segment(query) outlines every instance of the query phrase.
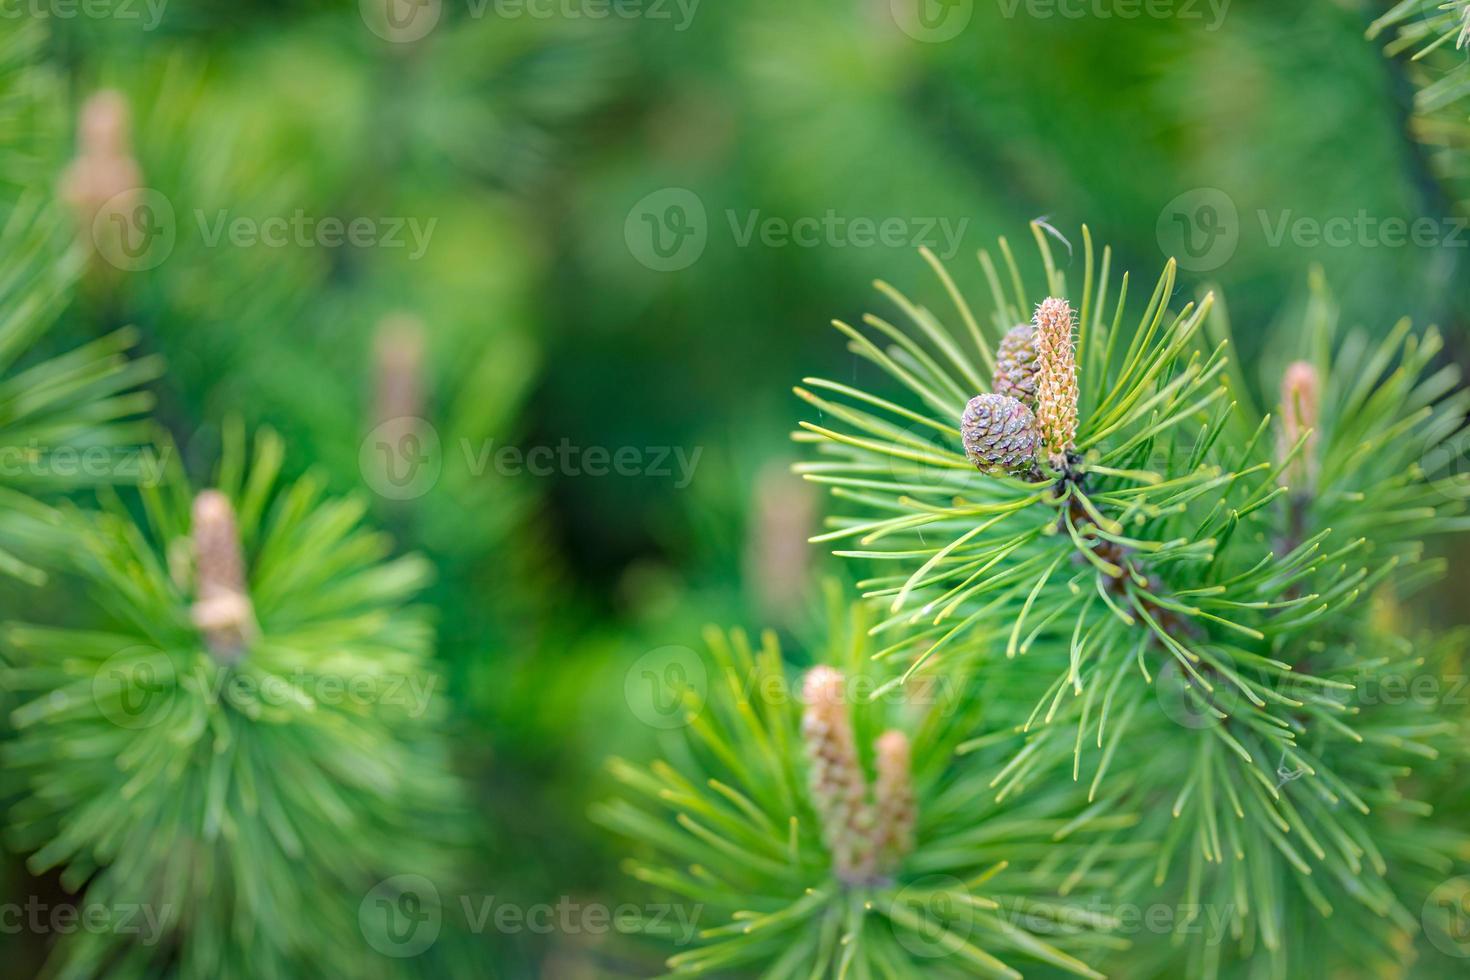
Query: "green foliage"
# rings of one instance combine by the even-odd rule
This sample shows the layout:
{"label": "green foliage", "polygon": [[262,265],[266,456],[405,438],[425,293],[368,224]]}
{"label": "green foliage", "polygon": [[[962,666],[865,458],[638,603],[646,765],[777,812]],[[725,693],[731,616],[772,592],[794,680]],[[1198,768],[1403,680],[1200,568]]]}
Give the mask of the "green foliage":
{"label": "green foliage", "polygon": [[14,844],[28,852],[33,873],[60,866],[64,885],[114,912],[140,904],[160,922],[161,934],[140,938],[121,928],[69,935],[54,954],[59,975],[305,976],[325,961],[349,975],[374,976],[385,968],[360,933],[358,902],[384,877],[405,871],[450,881],[459,792],[435,729],[442,707],[429,661],[432,634],[421,611],[407,604],[428,579],[428,565],[415,556],[387,560],[387,539],[361,528],[362,502],[324,499],[318,479],[278,485],[283,446],[272,434],[261,435],[247,470],[243,435],[234,429],[214,483],[235,505],[258,632],[242,659],[229,663],[210,652],[190,616],[197,586],[189,549],[191,489],[176,464],[161,486],[143,489],[147,523],[138,527],[116,503],[90,521],[80,575],[107,622],[97,629],[12,624],[5,631],[6,683],[28,695],[12,718],[21,738],[6,748],[6,763],[27,781],[31,795],[13,809]]}
{"label": "green foliage", "polygon": [[161,373],[161,365],[155,357],[128,361],[124,355],[139,340],[136,330],[117,330],[61,354],[56,351],[57,322],[69,304],[83,257],[66,242],[61,214],[37,185],[48,174],[42,169],[51,125],[38,122],[56,108],[54,83],[37,61],[44,34],[28,25],[7,32],[0,44],[0,119],[6,120],[7,142],[0,146],[0,253],[6,260],[0,275],[0,499],[0,572],[37,583],[46,577],[36,562],[51,563],[70,544],[54,511],[34,498],[91,484],[135,481],[139,454],[130,448],[147,438],[147,427],[139,418],[153,406],[153,398],[138,388]]}
{"label": "green foliage", "polygon": [[1096,865],[1114,854],[1102,834],[1132,822],[1123,814],[1093,821],[1085,830],[1067,819],[1079,797],[1071,787],[1057,783],[1019,807],[997,806],[974,776],[984,754],[957,762],[953,752],[960,732],[975,721],[977,701],[962,687],[944,683],[913,696],[866,699],[876,686],[867,631],[872,619],[865,607],[834,605],[823,662],[841,667],[847,682],[845,703],[861,746],[895,724],[911,731],[918,816],[917,846],[893,876],[855,887],[835,877],[808,791],[799,688],[773,634],[765,634],[756,648],[744,633],[707,632],[709,683],[684,689],[688,736],[670,748],[670,760],[645,768],[615,759],[611,769],[630,797],[597,807],[594,818],[639,843],[639,856],[627,863],[629,873],[693,911],[701,926],[696,943],[667,960],[674,975],[701,975],[735,969],[760,969],[763,976],[899,977],[912,975],[1020,977],[1010,961],[1041,961],[1078,975],[1099,976],[1081,960],[1114,943],[1096,931],[1111,922],[1079,899],[1059,898],[1061,892],[1089,893],[1112,882],[1110,874]]}
{"label": "green foliage", "polygon": [[[1170,263],[1138,317],[1127,317],[1128,277],[1111,300],[1108,249],[1098,258],[1085,228],[1078,257],[1082,284],[1069,283],[1042,228],[1034,226],[1048,295],[1069,298],[1080,311],[1077,339],[1081,423],[1071,461],[1032,480],[983,476],[962,455],[956,421],[967,398],[987,388],[994,343],[1039,300],[1004,240],[1000,263],[980,254],[994,308],[977,317],[943,268],[926,255],[954,301],[959,329],[879,283],[906,319],[906,329],[869,315],[866,334],[839,322],[853,353],[877,366],[903,393],[891,399],[845,384],[809,378],[798,392],[824,415],[797,435],[820,455],[799,467],[811,480],[830,486],[842,509],[819,540],[844,542],[842,554],[901,572],[874,575],[860,585],[887,606],[876,658],[903,662],[895,686],[930,671],[981,669],[1014,680],[1009,714],[990,714],[986,738],[1005,736],[1012,753],[990,782],[1002,799],[1066,778],[1085,784],[1100,813],[1121,805],[1147,815],[1138,835],[1161,845],[1119,894],[1178,893],[1186,905],[1228,909],[1242,955],[1264,950],[1274,972],[1318,962],[1315,943],[1304,954],[1284,939],[1303,906],[1313,907],[1384,959],[1394,945],[1383,929],[1412,930],[1423,892],[1395,892],[1395,875],[1421,882],[1442,859],[1401,834],[1429,811],[1402,793],[1408,763],[1463,744],[1463,720],[1441,701],[1415,720],[1356,701],[1385,675],[1443,677],[1444,657],[1414,656],[1404,641],[1373,628],[1369,596],[1406,594],[1444,567],[1421,556],[1421,538],[1466,529],[1467,475],[1453,472],[1468,403],[1454,368],[1428,370],[1441,342],[1433,330],[1417,338],[1403,322],[1380,341],[1335,335],[1335,315],[1320,291],[1300,333],[1322,381],[1319,427],[1294,430],[1249,406],[1258,399],[1228,357],[1229,328],[1208,297],[1173,311],[1174,269]],[[1226,945],[1188,945],[1190,974],[1215,976],[1229,960]],[[1398,866],[1382,857],[1392,841],[1406,845]]]}
{"label": "green foliage", "polygon": [[1415,120],[1413,130],[1416,138],[1437,148],[1435,163],[1438,171],[1461,197],[1459,202],[1462,209],[1468,203],[1464,152],[1470,147],[1470,114],[1465,104],[1470,95],[1470,62],[1464,55],[1470,40],[1470,3],[1465,0],[1403,0],[1372,23],[1368,31],[1369,39],[1386,38],[1385,51],[1391,56],[1407,56],[1412,66],[1411,74],[1417,89],[1414,98]]}

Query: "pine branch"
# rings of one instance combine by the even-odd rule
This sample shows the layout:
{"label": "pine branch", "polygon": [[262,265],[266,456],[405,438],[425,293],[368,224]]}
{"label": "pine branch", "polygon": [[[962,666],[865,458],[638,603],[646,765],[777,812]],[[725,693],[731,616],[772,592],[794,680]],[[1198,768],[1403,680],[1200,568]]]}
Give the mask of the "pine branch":
{"label": "pine branch", "polygon": [[[1068,295],[1078,304],[1076,450],[997,466],[981,420],[945,425],[963,398],[967,342],[957,330],[942,344],[926,310],[909,338],[885,349],[845,326],[855,354],[874,362],[908,393],[908,404],[809,380],[847,402],[797,392],[828,416],[795,436],[815,445],[821,461],[798,465],[809,479],[830,485],[843,508],[821,540],[857,540],[863,548],[838,553],[908,569],[862,583],[888,610],[872,632],[897,636],[875,654],[907,662],[897,685],[935,672],[979,670],[1007,678],[1013,708],[994,714],[976,744],[1009,746],[1010,757],[989,782],[998,800],[1017,800],[1063,775],[1087,784],[1088,800],[1147,814],[1140,837],[1161,844],[1145,883],[1226,908],[1239,948],[1285,958],[1283,880],[1303,887],[1301,901],[1320,912],[1349,906],[1405,928],[1407,900],[1360,860],[1389,811],[1416,812],[1379,773],[1443,750],[1458,722],[1430,723],[1423,742],[1367,734],[1385,715],[1357,715],[1350,684],[1330,677],[1359,664],[1331,653],[1385,640],[1366,615],[1375,589],[1413,587],[1421,538],[1464,529],[1467,476],[1456,471],[1467,403],[1452,371],[1428,372],[1439,335],[1414,336],[1403,323],[1378,344],[1333,336],[1330,301],[1319,295],[1309,346],[1318,359],[1295,369],[1276,439],[1262,438],[1274,424],[1229,389],[1229,324],[1210,316],[1210,297],[1170,313],[1174,265],[1169,264],[1135,326],[1125,329],[1122,297],[1107,316],[1109,284],[1095,272],[1086,228],[1083,277],[1097,291],[1071,295],[1037,228],[1047,281],[1038,321],[1064,322]],[[1002,242],[1012,286],[987,273],[995,296],[992,332],[1010,331],[1016,311],[1032,305],[1010,251]],[[1035,357],[1037,403],[1065,389],[1046,380],[1073,376],[1054,343],[1049,358]],[[1003,358],[995,387],[1007,386],[1023,354]],[[950,355],[952,369],[922,350],[920,336]],[[1194,972],[1209,975],[1224,961],[1194,961]],[[1066,436],[1041,435],[1037,445],[1066,446]]]}
{"label": "pine branch", "polygon": [[[5,685],[25,695],[11,718],[20,736],[4,754],[30,792],[12,811],[12,839],[36,874],[58,867],[66,887],[110,908],[146,908],[159,917],[161,934],[144,941],[126,929],[88,930],[64,938],[53,955],[59,973],[175,968],[188,975],[295,975],[326,959],[353,975],[369,975],[380,962],[365,939],[358,906],[379,882],[403,870],[450,883],[459,792],[435,729],[441,708],[428,662],[432,632],[408,601],[428,580],[427,564],[414,556],[386,561],[387,541],[360,527],[361,503],[324,499],[315,479],[277,487],[280,439],[263,433],[247,469],[243,434],[231,428],[215,489],[194,493],[175,464],[163,485],[142,490],[147,525],[136,526],[119,501],[91,521],[85,542],[84,583],[109,623],[96,631],[12,623],[5,629]],[[251,610],[249,630],[227,611]]]}

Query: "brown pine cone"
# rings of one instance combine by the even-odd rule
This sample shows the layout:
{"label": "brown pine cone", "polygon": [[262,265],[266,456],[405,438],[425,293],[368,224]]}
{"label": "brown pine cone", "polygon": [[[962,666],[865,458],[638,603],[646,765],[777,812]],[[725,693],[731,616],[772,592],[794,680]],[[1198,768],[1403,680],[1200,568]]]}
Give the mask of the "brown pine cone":
{"label": "brown pine cone", "polygon": [[966,455],[981,471],[995,475],[1024,473],[1033,466],[1038,440],[1036,420],[1031,409],[1014,397],[986,392],[971,399],[961,417],[961,433]]}
{"label": "brown pine cone", "polygon": [[1036,404],[1036,377],[1038,368],[1034,325],[1027,323],[1012,327],[1002,339],[998,347],[992,388],[996,394],[1014,397],[1033,410]]}

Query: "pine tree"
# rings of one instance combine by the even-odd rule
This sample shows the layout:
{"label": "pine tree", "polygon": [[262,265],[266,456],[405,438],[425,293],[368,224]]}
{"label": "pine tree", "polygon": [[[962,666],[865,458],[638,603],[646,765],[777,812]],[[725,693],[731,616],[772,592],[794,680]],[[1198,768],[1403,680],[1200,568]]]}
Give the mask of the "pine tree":
{"label": "pine tree", "polygon": [[[667,963],[677,976],[757,971],[764,977],[1020,976],[1015,964],[1042,962],[1079,976],[1100,976],[1083,961],[1112,942],[1101,933],[1112,921],[1080,897],[1058,898],[1058,891],[1090,892],[1116,883],[1104,865],[1115,857],[1106,835],[1131,822],[1126,816],[1099,817],[1084,828],[1070,817],[1080,809],[1080,792],[1058,782],[1017,807],[990,800],[977,773],[996,753],[977,747],[957,757],[961,734],[981,716],[979,699],[964,697],[956,680],[886,698],[870,698],[879,681],[871,657],[871,610],[863,604],[847,606],[829,589],[828,645],[812,668],[799,675],[784,659],[775,634],[765,633],[756,646],[743,631],[706,633],[708,678],[665,693],[683,698],[688,736],[670,760],[645,767],[614,759],[611,770],[630,796],[597,807],[593,818],[641,845],[625,869],[680,907],[681,915],[663,917],[660,938],[681,948]],[[699,932],[683,934],[670,924],[693,920]]]}
{"label": "pine tree", "polygon": [[[1276,390],[1256,391],[1230,356],[1230,323],[1212,295],[1173,308],[1177,279],[1171,261],[1139,312],[1130,316],[1129,276],[1113,295],[1110,255],[1082,229],[1077,289],[1052,253],[1050,230],[1034,224],[1045,290],[1033,293],[1009,244],[979,256],[993,308],[978,316],[945,266],[923,253],[953,306],[957,327],[880,282],[905,326],[869,314],[862,330],[837,321],[851,351],[887,377],[883,389],[808,377],[796,392],[821,415],[796,434],[818,457],[797,467],[840,504],[819,540],[875,570],[860,586],[873,609],[845,659],[876,678],[864,709],[945,678],[960,684],[967,709],[944,721],[944,739],[913,741],[914,766],[944,769],[960,807],[917,778],[920,866],[937,809],[975,829],[1026,819],[1026,808],[1075,788],[1076,800],[1053,810],[1069,835],[1096,840],[1081,856],[1054,844],[1047,859],[1073,872],[1038,883],[1068,893],[1093,869],[1107,871],[1099,915],[1133,905],[1172,911],[1160,935],[1120,930],[1126,953],[1095,943],[1090,967],[1128,976],[1325,976],[1400,969],[1428,897],[1470,854],[1470,836],[1432,809],[1467,747],[1465,719],[1446,695],[1464,637],[1405,635],[1392,611],[1445,569],[1421,541],[1469,527],[1470,475],[1457,471],[1469,398],[1454,367],[1433,367],[1441,340],[1402,321],[1379,340],[1337,329],[1337,313],[1318,278],[1298,333],[1271,358]],[[870,852],[858,848],[874,818],[855,786],[870,781],[845,741],[802,762],[794,735],[777,737],[751,719],[763,705],[735,678],[779,671],[769,648],[759,668],[720,652],[711,692],[729,684],[735,721],[718,727],[716,707],[691,712],[691,728],[748,787],[774,759],[794,786],[784,799],[758,799],[752,808],[710,782],[768,836],[788,820],[829,830],[806,846],[833,879],[803,902],[752,908],[752,895],[799,894],[761,879],[734,884],[702,863],[710,854],[621,809],[613,824],[696,865],[689,872],[634,866],[645,880],[708,899],[737,921],[707,934],[732,939],[669,960],[675,970],[711,969],[791,950],[770,974],[907,975],[866,940],[885,905],[868,897]],[[680,810],[683,832],[710,841],[701,821],[728,817],[686,773],[659,767],[651,778],[618,766],[624,781]],[[928,967],[982,975],[1000,969],[954,958]],[[742,932],[751,922],[782,927],[779,947]],[[1407,682],[1430,684],[1431,695],[1398,700],[1383,693]],[[837,894],[866,905],[839,921]],[[1429,912],[1423,927],[1444,930],[1443,912]],[[1034,387],[1014,385],[1021,370],[1035,371]]]}
{"label": "pine tree", "polygon": [[[327,961],[350,976],[375,976],[402,964],[376,955],[363,905],[382,883],[406,872],[449,883],[461,803],[435,724],[442,708],[429,662],[433,633],[410,599],[428,581],[429,567],[417,556],[387,560],[388,540],[362,527],[363,502],[325,499],[318,479],[279,484],[284,447],[277,436],[262,433],[247,467],[243,430],[233,427],[211,489],[192,490],[175,458],[162,485],[142,488],[145,524],[136,526],[119,499],[88,521],[80,579],[108,620],[100,629],[11,624],[4,635],[14,660],[3,676],[25,699],[12,718],[21,737],[6,749],[5,763],[27,781],[29,796],[12,810],[13,836],[35,874],[61,867],[63,884],[113,916],[105,928],[64,936],[54,955],[58,976],[306,976]],[[141,907],[150,927],[117,918]]]}
{"label": "pine tree", "polygon": [[[137,330],[121,329],[68,349],[57,341],[57,329],[84,261],[62,232],[65,222],[41,185],[48,125],[38,123],[0,145],[0,253],[6,260],[0,280],[0,452],[0,572],[37,583],[46,577],[42,566],[54,563],[72,546],[60,517],[44,499],[74,488],[137,479],[137,446],[149,437],[148,425],[140,418],[153,406],[152,396],[139,388],[159,374],[158,358],[125,359],[138,339]],[[51,89],[38,63],[42,33],[29,24],[0,38],[0,117],[20,121],[35,119],[55,105],[46,98]]]}
{"label": "pine tree", "polygon": [[1465,109],[1470,69],[1463,52],[1470,47],[1470,3],[1465,0],[1402,0],[1372,23],[1367,31],[1369,39],[1385,39],[1385,51],[1392,56],[1407,55],[1413,66],[1413,77],[1418,88],[1414,100],[1416,138],[1442,147],[1439,161],[1444,172],[1456,176],[1455,162],[1462,158],[1470,131],[1470,118]]}

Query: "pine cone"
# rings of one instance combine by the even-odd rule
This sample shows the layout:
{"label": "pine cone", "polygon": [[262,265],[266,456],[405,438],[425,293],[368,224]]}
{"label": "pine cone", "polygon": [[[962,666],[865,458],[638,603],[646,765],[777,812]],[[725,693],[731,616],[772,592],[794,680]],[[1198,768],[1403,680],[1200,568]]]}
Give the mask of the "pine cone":
{"label": "pine cone", "polygon": [[810,798],[819,818],[822,838],[832,859],[833,871],[844,881],[855,884],[870,880],[874,874],[873,811],[867,800],[867,784],[859,759],[844,697],[845,677],[833,668],[819,665],[806,675],[803,694],[807,704],[802,720],[802,732],[808,764]]}
{"label": "pine cone", "polygon": [[1313,492],[1317,474],[1317,433],[1321,384],[1319,374],[1313,365],[1304,361],[1295,361],[1289,365],[1283,376],[1281,386],[1281,427],[1278,445],[1278,459],[1283,459],[1306,434],[1306,439],[1301,452],[1286,469],[1285,477],[1292,490],[1298,494],[1310,496]]}
{"label": "pine cone", "polygon": [[913,851],[915,826],[917,819],[916,806],[911,777],[910,743],[906,735],[896,730],[888,730],[880,736],[875,745],[876,778],[875,787],[876,844],[885,871],[895,872],[902,859]]}
{"label": "pine cone", "polygon": [[1077,426],[1078,384],[1073,338],[1073,316],[1071,308],[1065,300],[1051,296],[1037,307],[1035,318],[1038,376],[1036,416],[1044,445],[1053,466],[1060,467],[1065,463],[1066,454],[1074,448]]}
{"label": "pine cone", "polygon": [[233,506],[222,492],[207,489],[195,496],[192,512],[192,533],[196,579],[196,601],[192,610],[193,619],[211,653],[221,662],[230,663],[239,660],[256,633],[254,613],[246,588],[243,559]]}
{"label": "pine cone", "polygon": [[1025,404],[1013,397],[994,393],[984,393],[970,400],[961,418],[961,432],[966,455],[981,471],[995,475],[1022,473],[1030,468],[1034,461],[1038,438],[1035,415]]}
{"label": "pine cone", "polygon": [[1019,400],[1034,411],[1036,403],[1036,376],[1038,368],[1037,361],[1035,328],[1031,323],[1017,325],[1009,330],[999,344],[993,378],[993,391],[997,394],[1010,396]]}

